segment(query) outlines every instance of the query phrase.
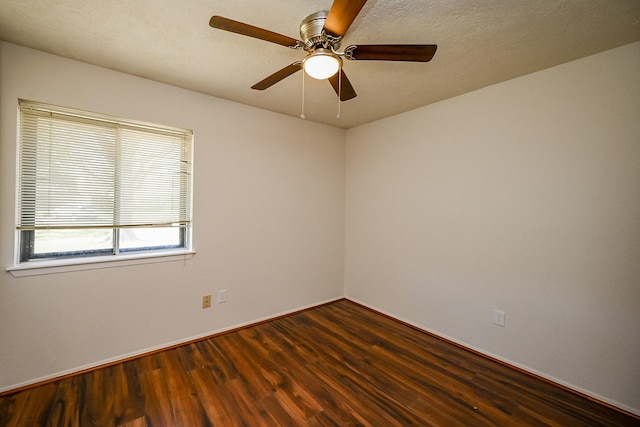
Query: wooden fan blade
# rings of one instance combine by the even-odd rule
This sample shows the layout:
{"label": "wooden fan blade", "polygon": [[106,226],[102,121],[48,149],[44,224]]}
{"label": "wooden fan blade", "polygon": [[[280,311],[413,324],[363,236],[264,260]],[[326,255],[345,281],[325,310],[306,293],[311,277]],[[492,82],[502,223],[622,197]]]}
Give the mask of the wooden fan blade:
{"label": "wooden fan blade", "polygon": [[329,12],[324,25],[324,29],[326,32],[335,36],[344,36],[347,31],[358,14],[366,2],[366,0],[335,0]]}
{"label": "wooden fan blade", "polygon": [[251,37],[271,42],[292,48],[303,44],[302,42],[290,37],[244,23],[219,16],[212,16],[209,22],[211,27]]}
{"label": "wooden fan blade", "polygon": [[[343,70],[342,69],[337,73],[335,74],[328,79],[329,80],[337,95],[339,95],[341,101],[346,101],[350,99],[355,98],[357,95],[354,89]],[[342,73],[340,82],[340,75]]]}
{"label": "wooden fan blade", "polygon": [[257,83],[250,88],[258,90],[264,90],[268,88],[282,80],[287,77],[302,69],[301,63],[302,62],[298,61],[287,66]]}
{"label": "wooden fan blade", "polygon": [[345,58],[355,60],[372,60],[395,61],[429,62],[433,57],[437,49],[437,45],[350,45],[345,50]]}

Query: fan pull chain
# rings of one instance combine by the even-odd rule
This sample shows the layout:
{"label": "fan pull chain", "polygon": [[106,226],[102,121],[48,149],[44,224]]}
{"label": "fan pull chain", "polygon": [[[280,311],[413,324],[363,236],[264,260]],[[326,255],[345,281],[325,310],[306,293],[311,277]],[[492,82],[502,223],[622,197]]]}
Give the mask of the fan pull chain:
{"label": "fan pull chain", "polygon": [[305,119],[306,117],[304,113],[305,97],[305,73],[303,69],[302,78],[302,100],[301,113],[300,117],[301,119]]}
{"label": "fan pull chain", "polygon": [[342,71],[340,68],[338,72],[339,73],[338,80],[338,110],[337,119],[341,119],[341,99],[342,79]]}

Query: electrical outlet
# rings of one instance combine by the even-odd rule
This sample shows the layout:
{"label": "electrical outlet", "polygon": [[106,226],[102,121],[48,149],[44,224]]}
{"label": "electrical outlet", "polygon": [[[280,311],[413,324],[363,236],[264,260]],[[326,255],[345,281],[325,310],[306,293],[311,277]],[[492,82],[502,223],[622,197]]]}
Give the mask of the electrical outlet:
{"label": "electrical outlet", "polygon": [[504,311],[499,310],[495,309],[494,312],[494,318],[493,323],[499,326],[504,327],[505,325],[505,317],[506,315]]}
{"label": "electrical outlet", "polygon": [[203,309],[212,307],[211,306],[211,295],[204,295],[202,298],[202,307]]}
{"label": "electrical outlet", "polygon": [[227,302],[226,301],[226,290],[220,290],[218,291],[217,300],[218,304]]}

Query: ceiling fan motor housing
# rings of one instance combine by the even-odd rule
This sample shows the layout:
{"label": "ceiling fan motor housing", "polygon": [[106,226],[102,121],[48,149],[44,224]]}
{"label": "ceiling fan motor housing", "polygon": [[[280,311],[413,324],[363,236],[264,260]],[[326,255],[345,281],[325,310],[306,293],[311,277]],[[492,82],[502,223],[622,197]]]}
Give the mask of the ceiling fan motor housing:
{"label": "ceiling fan motor housing", "polygon": [[307,16],[300,25],[300,34],[301,38],[304,42],[305,50],[312,51],[320,47],[337,49],[339,46],[339,40],[329,40],[323,28],[328,15],[328,11],[320,11]]}

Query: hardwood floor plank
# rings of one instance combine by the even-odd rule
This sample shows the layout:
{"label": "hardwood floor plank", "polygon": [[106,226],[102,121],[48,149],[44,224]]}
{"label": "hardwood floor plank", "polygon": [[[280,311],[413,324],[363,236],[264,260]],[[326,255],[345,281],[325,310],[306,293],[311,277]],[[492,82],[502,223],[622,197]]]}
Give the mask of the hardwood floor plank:
{"label": "hardwood floor plank", "polygon": [[239,409],[227,399],[223,388],[217,381],[212,372],[209,368],[204,367],[190,371],[189,374],[193,382],[195,391],[199,398],[208,419],[213,426],[226,426],[239,427],[243,425],[235,415]]}
{"label": "hardwood floor plank", "polygon": [[136,366],[136,370],[138,371],[138,375],[141,376],[144,374],[161,368],[161,365],[158,358],[159,357],[157,353],[149,355],[140,357],[132,361]]}
{"label": "hardwood floor plank", "polygon": [[114,417],[116,425],[125,424],[144,418],[144,401],[142,397],[142,392],[140,388],[139,375],[139,371],[136,367],[136,361],[131,361],[120,364],[111,367],[113,380],[111,393],[114,395]]}
{"label": "hardwood floor plank", "polygon": [[86,379],[85,376],[77,376],[64,379],[60,381],[55,398],[51,404],[50,411],[47,417],[45,425],[68,426],[80,426],[80,411],[84,404],[84,396],[81,390],[80,384]]}
{"label": "hardwood floor plank", "polygon": [[268,396],[260,401],[260,404],[270,415],[274,419],[275,425],[286,426],[306,425],[304,423],[300,425],[300,420],[296,413],[293,413],[287,410],[275,396]]}
{"label": "hardwood floor plank", "polygon": [[356,426],[361,426],[364,424],[356,423],[338,423],[335,418],[334,418],[324,411],[318,414],[307,420],[306,426],[311,427],[333,427]]}
{"label": "hardwood floor plank", "polygon": [[202,356],[198,347],[194,343],[190,343],[177,348],[175,350],[179,358],[182,365],[186,371],[190,371],[199,368],[204,367],[208,363],[206,359]]}
{"label": "hardwood floor plank", "polygon": [[[360,354],[370,354],[361,342],[355,347],[351,341],[345,339],[334,331],[323,326],[316,324],[310,326],[315,330],[325,330],[328,335],[322,339],[327,341],[332,349],[336,349],[343,345],[349,346],[341,350],[338,354],[347,356],[341,356],[336,360],[331,360],[330,365],[341,363],[350,370],[341,373],[343,379],[349,378],[353,382],[350,388],[358,387],[365,393],[375,396],[379,390],[384,390],[384,397],[381,402],[374,403],[381,408],[384,408],[386,413],[396,420],[402,420],[404,425],[410,424],[415,425],[420,423],[420,419],[409,408],[419,395],[418,391],[424,392],[429,389],[419,388],[410,388],[404,380],[400,381],[394,380],[394,376],[398,378],[404,374],[392,375],[380,375],[384,362],[375,358],[359,358]],[[411,369],[412,365],[406,363],[401,369]],[[317,321],[312,312],[309,317]],[[331,357],[336,357],[334,352]],[[441,389],[436,391],[442,393]]]}
{"label": "hardwood floor plank", "polygon": [[256,398],[252,391],[242,379],[238,378],[230,381],[225,384],[224,390],[232,399],[237,409],[233,412],[233,416],[239,418],[241,425],[246,426],[271,426],[278,425],[277,421],[271,415],[260,403]]}
{"label": "hardwood floor plank", "polygon": [[49,412],[50,406],[57,394],[58,384],[49,383],[36,388],[24,390],[8,397],[0,399],[0,425],[10,427],[31,426],[44,425],[49,417]]}
{"label": "hardwood floor plank", "polygon": [[173,418],[176,425],[193,427],[206,426],[210,425],[207,418],[204,415],[204,411],[201,403],[193,387],[187,371],[181,360],[177,349],[160,353],[160,361],[162,365],[162,372],[165,378],[169,398],[172,403],[173,413]]}
{"label": "hardwood floor plank", "polygon": [[152,427],[170,426],[175,425],[173,414],[173,406],[162,369],[158,368],[144,373],[141,378],[141,388],[144,399],[144,408],[147,419],[147,423]]}
{"label": "hardwood floor plank", "polygon": [[309,346],[314,342],[317,356],[315,361],[307,364],[307,368],[347,399],[351,396],[359,396],[355,402],[358,406],[358,413],[366,419],[376,419],[383,420],[390,425],[406,425],[415,424],[418,420],[413,420],[412,417],[395,404],[381,397],[380,391],[366,382],[358,370],[360,365],[368,365],[367,356],[361,354],[357,345],[353,344],[349,338],[343,339],[334,335],[332,331],[317,327],[305,313],[294,318],[288,318],[286,323],[291,325],[288,334],[300,342],[306,342]]}
{"label": "hardwood floor plank", "polygon": [[110,391],[114,389],[111,374],[113,370],[112,368],[96,370],[92,375],[83,376],[82,385],[83,403],[80,413],[80,421],[81,425],[107,425],[113,423],[114,415],[114,394]]}
{"label": "hardwood floor plank", "polygon": [[239,331],[239,336],[246,345],[245,350],[252,355],[251,359],[260,369],[254,369],[254,376],[263,378],[270,394],[292,415],[298,415],[297,420],[306,419],[320,412],[322,408],[309,392],[298,384],[295,379],[279,366],[273,363],[272,356],[280,351],[276,344],[262,333],[263,327],[257,327],[250,330]]}
{"label": "hardwood floor plank", "polygon": [[195,344],[199,349],[201,354],[205,357],[208,363],[206,365],[212,371],[217,384],[223,384],[228,381],[238,377],[238,373],[229,357],[217,344],[218,340],[204,340]]}
{"label": "hardwood floor plank", "polygon": [[[424,397],[435,403],[437,407],[446,408],[459,419],[466,417],[476,425],[485,425],[484,417],[495,421],[506,422],[511,414],[515,411],[517,405],[490,390],[479,389],[473,382],[474,378],[460,377],[454,368],[448,373],[432,367],[427,376],[423,371],[425,364],[421,364],[415,357],[408,357],[400,352],[393,352],[377,346],[371,351],[379,357],[373,369],[393,383],[400,383],[409,389],[412,394],[422,398],[420,402],[425,402]],[[439,409],[432,406],[432,410]],[[431,363],[425,365],[431,367]]]}
{"label": "hardwood floor plank", "polygon": [[146,422],[146,417],[141,417],[127,422],[123,424],[116,424],[116,427],[148,427],[147,420]]}
{"label": "hardwood floor plank", "polygon": [[640,418],[618,411],[555,385],[474,353],[346,300],[342,300],[274,320],[63,379],[0,397],[0,426],[69,426],[162,427],[169,426],[410,426],[604,426],[640,426]]}
{"label": "hardwood floor plank", "polygon": [[265,398],[273,393],[273,389],[269,383],[262,377],[259,364],[254,362],[254,356],[251,351],[251,348],[247,345],[239,334],[231,334],[231,335],[220,337],[225,338],[218,343],[223,351],[229,354],[233,354],[233,364],[240,379],[245,383],[252,392],[253,396],[259,399]]}
{"label": "hardwood floor plank", "polygon": [[[337,390],[312,373],[308,368],[308,364],[318,360],[316,359],[307,360],[299,357],[287,347],[282,347],[286,350],[271,355],[271,360],[288,376],[297,380],[313,396],[323,410],[325,415],[313,418],[324,419],[330,415],[340,425],[368,425],[365,419],[359,416],[356,409],[350,403],[358,399],[346,399],[342,396],[340,396]],[[284,335],[277,335],[274,340],[282,339],[287,343],[289,338]],[[273,327],[273,325],[268,325],[268,327]]]}

